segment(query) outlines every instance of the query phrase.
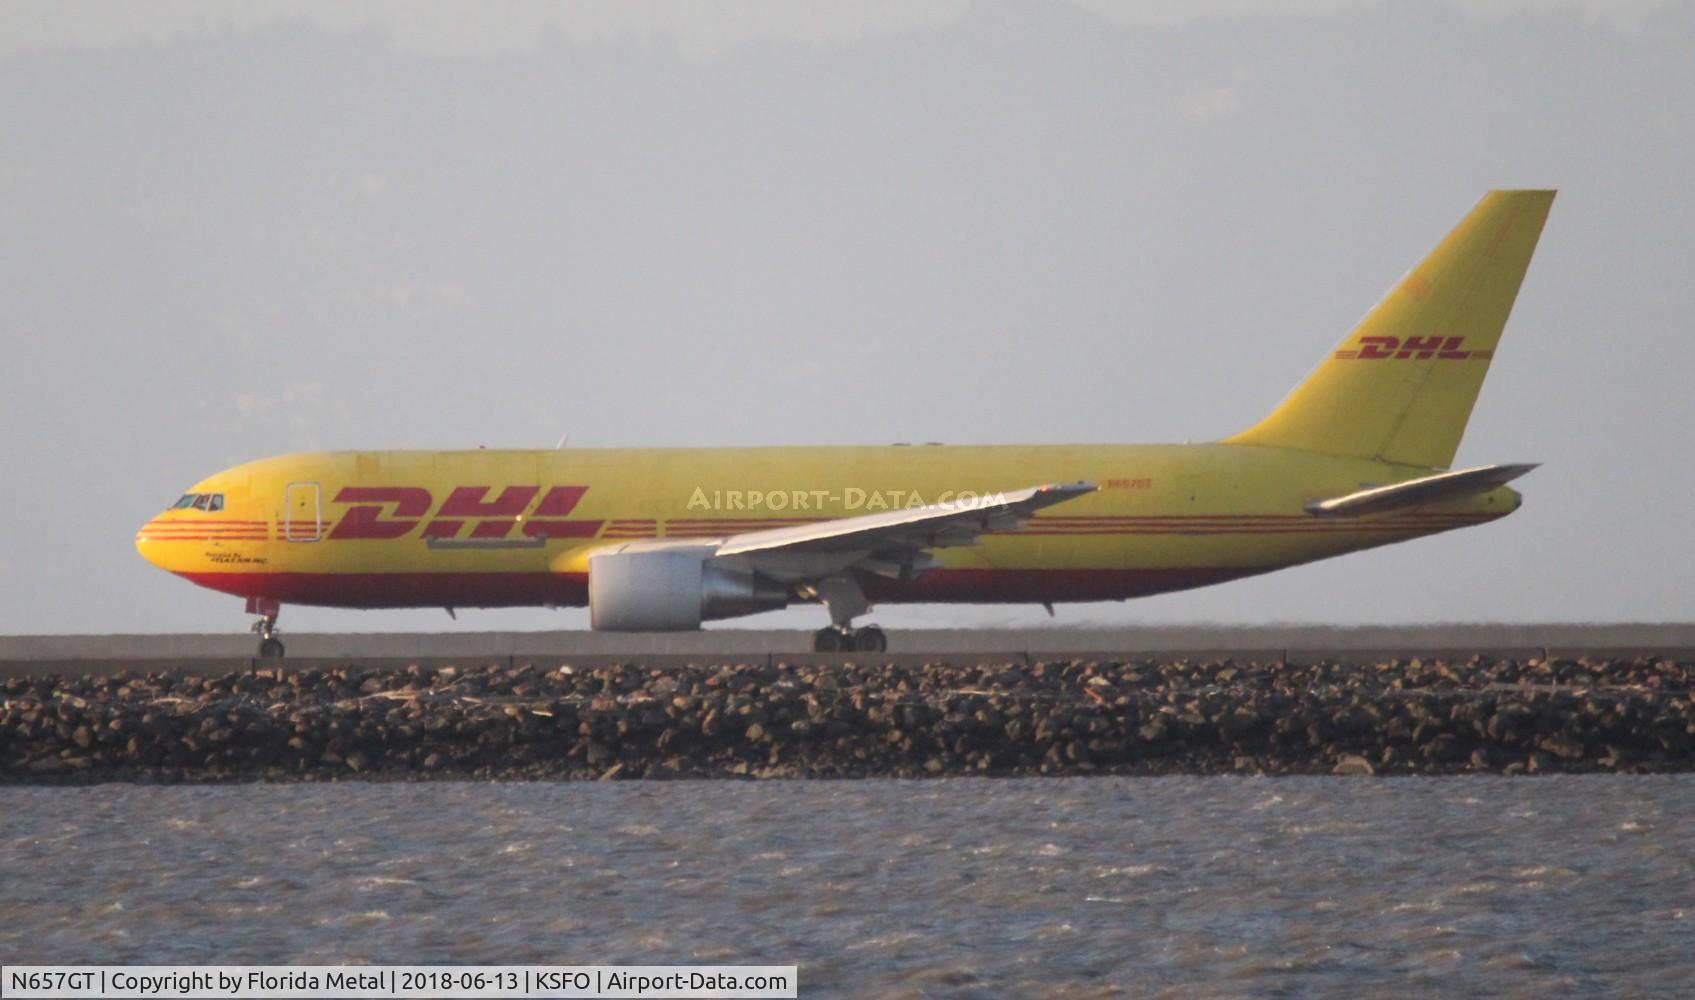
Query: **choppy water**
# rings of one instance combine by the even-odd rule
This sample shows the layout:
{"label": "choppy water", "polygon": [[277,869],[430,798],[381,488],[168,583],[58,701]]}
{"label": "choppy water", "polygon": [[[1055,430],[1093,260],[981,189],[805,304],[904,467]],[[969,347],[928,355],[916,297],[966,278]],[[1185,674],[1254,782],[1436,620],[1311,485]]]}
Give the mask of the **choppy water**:
{"label": "choppy water", "polygon": [[803,996],[1357,996],[1362,995],[1681,996],[1695,989],[1695,776],[1504,779],[1173,778],[720,783],[337,785],[0,789],[0,959],[11,962],[296,963],[443,961],[528,963],[799,964]]}

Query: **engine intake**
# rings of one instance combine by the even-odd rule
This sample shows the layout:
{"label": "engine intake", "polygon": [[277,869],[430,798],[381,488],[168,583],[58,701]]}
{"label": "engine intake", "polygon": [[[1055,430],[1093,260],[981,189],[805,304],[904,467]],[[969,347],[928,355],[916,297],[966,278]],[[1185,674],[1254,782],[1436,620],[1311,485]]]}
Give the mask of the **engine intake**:
{"label": "engine intake", "polygon": [[733,617],[786,607],[789,602],[787,586],[760,576],[746,568],[716,560],[703,551],[608,552],[590,557],[588,587],[592,629],[600,631],[684,631],[698,629],[703,621]]}

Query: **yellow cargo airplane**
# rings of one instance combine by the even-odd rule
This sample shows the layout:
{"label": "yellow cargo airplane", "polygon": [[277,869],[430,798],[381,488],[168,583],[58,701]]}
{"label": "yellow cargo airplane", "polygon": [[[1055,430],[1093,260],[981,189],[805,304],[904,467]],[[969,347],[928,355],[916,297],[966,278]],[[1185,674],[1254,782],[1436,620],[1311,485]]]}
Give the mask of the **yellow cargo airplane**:
{"label": "yellow cargo airplane", "polygon": [[1503,485],[1535,466],[1499,465],[1448,471],[1552,202],[1552,190],[1490,192],[1424,260],[1403,278],[1298,388],[1259,424],[1217,443],[1175,446],[972,446],[310,453],[264,459],[219,472],[139,530],[137,547],[149,561],[196,584],[246,598],[263,657],[283,655],[274,629],[282,603],[358,608],[588,605],[595,630],[694,630],[702,623],[811,601],[826,606],[833,624],[814,634],[818,651],[885,649],[882,630],[851,625],[876,602],[1052,602],[1116,600],[1212,584],[1500,518],[1519,507],[1520,495]]}

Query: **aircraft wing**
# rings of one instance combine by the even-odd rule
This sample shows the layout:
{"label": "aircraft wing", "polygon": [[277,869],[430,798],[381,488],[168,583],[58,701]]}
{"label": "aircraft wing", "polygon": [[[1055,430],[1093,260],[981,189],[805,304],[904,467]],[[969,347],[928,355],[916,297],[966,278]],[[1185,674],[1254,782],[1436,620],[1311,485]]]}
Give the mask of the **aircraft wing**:
{"label": "aircraft wing", "polygon": [[925,549],[972,544],[983,533],[1014,528],[1039,510],[1094,491],[1096,486],[1085,481],[1067,484],[1049,484],[1010,492],[987,494],[973,501],[956,501],[781,528],[753,531],[731,536],[718,545],[715,554],[721,556],[780,553],[917,552]]}
{"label": "aircraft wing", "polygon": [[1478,494],[1496,488],[1537,468],[1537,464],[1511,464],[1487,466],[1442,473],[1310,503],[1305,507],[1310,514],[1325,516],[1358,515],[1414,506]]}

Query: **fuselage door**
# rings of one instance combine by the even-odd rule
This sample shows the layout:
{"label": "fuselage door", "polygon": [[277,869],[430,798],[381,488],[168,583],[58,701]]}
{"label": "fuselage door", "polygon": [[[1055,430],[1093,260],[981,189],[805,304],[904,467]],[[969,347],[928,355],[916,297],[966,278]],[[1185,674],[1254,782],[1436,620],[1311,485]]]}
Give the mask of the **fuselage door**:
{"label": "fuselage door", "polygon": [[314,542],[321,539],[320,496],[319,484],[314,482],[304,483],[298,482],[287,484],[285,495],[283,534],[284,539],[291,542]]}

